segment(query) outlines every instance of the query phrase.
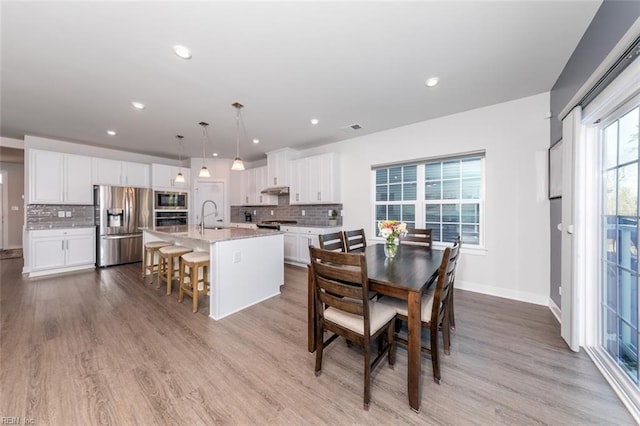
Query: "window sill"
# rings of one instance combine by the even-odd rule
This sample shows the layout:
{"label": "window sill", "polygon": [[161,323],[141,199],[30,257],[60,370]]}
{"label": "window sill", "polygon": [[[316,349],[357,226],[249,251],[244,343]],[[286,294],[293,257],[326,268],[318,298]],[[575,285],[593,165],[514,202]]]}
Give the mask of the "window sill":
{"label": "window sill", "polygon": [[[481,256],[485,256],[489,250],[485,247],[479,246],[468,246],[463,243],[462,246],[461,253],[465,254]],[[448,243],[434,243],[433,248],[437,250],[443,250],[448,247],[451,247],[452,244]],[[379,243],[381,244],[385,242],[385,239],[377,237],[369,239],[369,240],[375,243]]]}

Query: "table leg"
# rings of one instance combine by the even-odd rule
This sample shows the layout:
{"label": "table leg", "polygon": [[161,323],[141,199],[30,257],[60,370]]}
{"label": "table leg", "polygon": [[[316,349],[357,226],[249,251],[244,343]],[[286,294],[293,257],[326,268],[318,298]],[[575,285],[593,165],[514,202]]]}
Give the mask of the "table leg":
{"label": "table leg", "polygon": [[315,291],[311,274],[311,270],[309,266],[307,267],[308,271],[308,351],[312,354],[315,350],[315,308]]}
{"label": "table leg", "polygon": [[421,373],[421,294],[418,292],[410,292],[408,299],[408,391],[410,407],[415,411],[419,413],[421,400],[420,395]]}

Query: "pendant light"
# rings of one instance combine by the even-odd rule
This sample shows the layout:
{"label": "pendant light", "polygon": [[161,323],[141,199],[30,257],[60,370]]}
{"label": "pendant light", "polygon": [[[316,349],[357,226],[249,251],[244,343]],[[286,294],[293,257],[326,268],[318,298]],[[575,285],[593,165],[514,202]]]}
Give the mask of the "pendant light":
{"label": "pendant light", "polygon": [[199,125],[201,125],[203,129],[203,157],[202,166],[201,168],[198,176],[202,178],[210,178],[211,176],[210,172],[206,166],[205,161],[206,156],[205,151],[205,145],[208,140],[208,133],[207,128],[209,124],[205,122],[200,122]]}
{"label": "pendant light", "polygon": [[245,169],[242,159],[240,158],[239,151],[240,126],[240,111],[243,105],[237,102],[231,105],[237,110],[236,115],[236,147],[237,149],[235,158],[232,165],[231,170],[238,171],[246,170]]}
{"label": "pendant light", "polygon": [[174,182],[179,183],[185,183],[185,179],[184,176],[181,171],[182,159],[183,142],[182,140],[184,136],[180,135],[176,135],[179,145],[179,163],[180,161],[179,171],[174,180]]}

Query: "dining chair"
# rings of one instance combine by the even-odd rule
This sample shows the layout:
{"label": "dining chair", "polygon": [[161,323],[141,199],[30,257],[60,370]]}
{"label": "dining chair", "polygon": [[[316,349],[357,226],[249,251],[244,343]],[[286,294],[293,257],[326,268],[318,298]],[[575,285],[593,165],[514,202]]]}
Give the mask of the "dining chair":
{"label": "dining chair", "polygon": [[[454,303],[454,298],[455,276],[455,271],[457,270],[457,266],[460,256],[456,257],[456,264],[454,268],[454,272],[452,281],[451,286],[449,300],[449,324],[451,330],[455,330],[456,326],[455,326]],[[453,244],[458,244],[458,250],[462,249],[461,248],[462,240],[459,234]]]}
{"label": "dining chair", "polygon": [[[396,314],[394,307],[379,304],[368,299],[368,277],[365,253],[352,254],[330,251],[310,246],[310,261],[311,275],[315,289],[316,356],[315,371],[316,377],[322,373],[323,350],[339,336],[356,343],[364,348],[364,409],[368,411],[370,400],[371,371],[388,353],[388,361],[391,369],[395,363],[395,346],[393,326]],[[371,362],[371,339],[381,337],[386,332],[386,344],[379,348],[377,356]],[[324,341],[324,330],[334,333]]]}
{"label": "dining chair", "polygon": [[[450,292],[455,274],[455,269],[459,251],[459,244],[445,249],[439,269],[436,286],[431,288],[423,295],[421,303],[421,316],[422,328],[430,330],[430,338],[429,347],[422,345],[421,351],[431,356],[434,380],[438,385],[441,379],[439,363],[438,333],[441,323],[444,350],[446,354],[450,353],[449,301]],[[393,297],[381,298],[377,303],[386,305],[395,309],[398,318],[406,322],[408,317],[407,302]],[[396,335],[394,340],[407,346],[407,340]]]}
{"label": "dining chair", "polygon": [[344,252],[346,251],[345,246],[344,237],[343,232],[339,231],[332,233],[319,235],[319,247],[326,250]]}
{"label": "dining chair", "polygon": [[344,238],[346,251],[349,252],[360,250],[364,250],[366,247],[366,238],[364,229],[357,229],[359,230],[344,231]]}
{"label": "dining chair", "polygon": [[432,229],[430,228],[422,229],[424,228],[407,228],[407,232],[405,236],[401,238],[401,242],[411,242],[417,245],[421,245],[430,250],[432,249]]}

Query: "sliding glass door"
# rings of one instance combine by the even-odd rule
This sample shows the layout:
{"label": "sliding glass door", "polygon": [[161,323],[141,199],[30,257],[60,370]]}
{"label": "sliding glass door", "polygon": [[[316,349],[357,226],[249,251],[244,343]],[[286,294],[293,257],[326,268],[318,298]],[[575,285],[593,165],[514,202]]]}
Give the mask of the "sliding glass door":
{"label": "sliding glass door", "polygon": [[601,127],[602,158],[601,231],[601,270],[599,302],[600,312],[600,345],[625,375],[637,386],[639,382],[638,367],[638,342],[639,338],[638,317],[639,296],[638,291],[638,223],[640,218],[639,209],[639,137],[640,109],[638,103],[613,115]]}

